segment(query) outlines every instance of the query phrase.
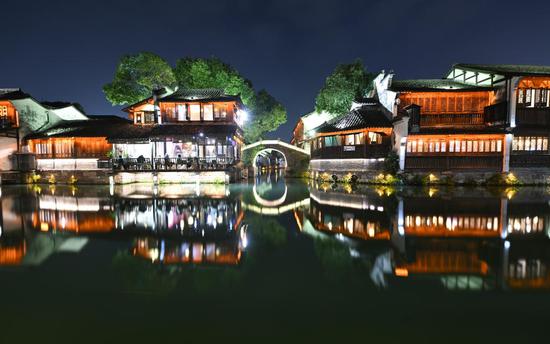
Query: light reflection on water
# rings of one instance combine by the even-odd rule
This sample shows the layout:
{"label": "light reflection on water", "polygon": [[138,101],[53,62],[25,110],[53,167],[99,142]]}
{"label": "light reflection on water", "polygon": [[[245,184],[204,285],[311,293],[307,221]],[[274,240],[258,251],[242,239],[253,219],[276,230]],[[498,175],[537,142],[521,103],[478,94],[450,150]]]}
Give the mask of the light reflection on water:
{"label": "light reflection on water", "polygon": [[0,264],[4,266],[40,266],[55,254],[71,252],[77,256],[98,239],[125,243],[130,247],[118,251],[125,255],[157,266],[214,266],[229,269],[252,262],[269,246],[282,247],[289,244],[288,240],[313,240],[315,246],[305,248],[296,256],[315,256],[327,276],[341,274],[341,260],[352,261],[351,273],[367,266],[368,283],[383,289],[424,280],[436,281],[441,288],[449,290],[543,290],[550,287],[549,252],[550,192],[542,188],[499,189],[465,188],[395,188],[288,182],[278,176],[257,177],[253,184],[221,185],[159,185],[134,184],[107,188],[47,186],[3,187],[0,247]]}

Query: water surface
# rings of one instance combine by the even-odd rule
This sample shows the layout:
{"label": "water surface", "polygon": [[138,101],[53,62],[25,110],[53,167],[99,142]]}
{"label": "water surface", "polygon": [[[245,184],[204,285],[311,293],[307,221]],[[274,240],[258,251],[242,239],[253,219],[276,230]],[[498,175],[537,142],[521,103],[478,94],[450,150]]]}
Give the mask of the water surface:
{"label": "water surface", "polygon": [[291,181],[275,176],[264,176],[248,184],[218,185],[159,185],[138,184],[112,187],[82,186],[3,186],[1,202],[0,275],[2,296],[0,342],[147,342],[278,341],[289,339],[328,342],[347,340],[401,342],[481,342],[494,341],[516,343],[545,341],[550,308],[550,192],[544,188],[427,188],[359,187]]}

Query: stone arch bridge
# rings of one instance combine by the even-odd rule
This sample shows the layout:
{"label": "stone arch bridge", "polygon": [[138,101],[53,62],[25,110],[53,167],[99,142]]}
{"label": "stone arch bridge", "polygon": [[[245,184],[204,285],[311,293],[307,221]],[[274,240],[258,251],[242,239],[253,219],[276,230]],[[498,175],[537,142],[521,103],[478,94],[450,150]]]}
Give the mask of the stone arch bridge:
{"label": "stone arch bridge", "polygon": [[297,175],[302,172],[307,170],[310,158],[310,152],[280,140],[260,140],[260,141],[247,145],[242,148],[242,155],[246,167],[253,167],[256,172],[257,166],[256,161],[259,156],[270,153],[274,151],[281,153],[283,155],[285,162],[284,166],[286,175]]}

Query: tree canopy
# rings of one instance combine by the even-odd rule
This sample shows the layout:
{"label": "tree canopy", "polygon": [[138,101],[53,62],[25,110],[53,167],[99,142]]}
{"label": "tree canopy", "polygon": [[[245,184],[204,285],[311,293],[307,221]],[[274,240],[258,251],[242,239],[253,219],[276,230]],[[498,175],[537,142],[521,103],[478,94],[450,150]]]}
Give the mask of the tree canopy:
{"label": "tree canopy", "polygon": [[189,89],[195,89],[212,88],[223,89],[226,94],[233,95],[239,95],[246,106],[250,106],[254,96],[254,90],[250,81],[241,76],[237,70],[217,58],[207,58],[209,59],[185,57],[177,60],[174,70],[175,77],[180,88]]}
{"label": "tree canopy", "polygon": [[123,105],[132,104],[151,96],[153,90],[165,87],[175,87],[176,81],[172,68],[166,61],[157,55],[149,52],[143,52],[133,55],[126,55],[121,58],[118,65],[112,82],[104,85],[103,90],[108,101],[115,105]]}
{"label": "tree canopy", "polygon": [[185,57],[177,60],[173,69],[166,61],[154,54],[145,52],[134,55],[126,55],[119,62],[113,81],[103,87],[107,99],[114,105],[124,105],[134,103],[149,97],[154,89],[165,87],[173,88],[175,86],[185,89],[197,89],[212,88],[223,89],[227,95],[239,95],[244,104],[248,109],[249,117],[244,129],[245,140],[250,143],[261,138],[267,133],[275,130],[287,120],[286,108],[264,89],[256,93],[251,82],[240,74],[236,69],[217,58],[201,58]]}
{"label": "tree canopy", "polygon": [[262,138],[267,133],[275,130],[287,121],[287,115],[286,110],[283,105],[279,102],[265,90],[260,90],[255,96],[250,106],[253,114],[244,129],[245,138],[250,142],[256,141]]}
{"label": "tree canopy", "polygon": [[361,60],[359,59],[349,64],[339,64],[332,73],[326,78],[325,83],[317,95],[315,108],[317,112],[325,111],[336,114],[343,114],[349,111],[353,101],[364,97],[367,90],[368,90],[373,77],[372,73],[368,73]]}

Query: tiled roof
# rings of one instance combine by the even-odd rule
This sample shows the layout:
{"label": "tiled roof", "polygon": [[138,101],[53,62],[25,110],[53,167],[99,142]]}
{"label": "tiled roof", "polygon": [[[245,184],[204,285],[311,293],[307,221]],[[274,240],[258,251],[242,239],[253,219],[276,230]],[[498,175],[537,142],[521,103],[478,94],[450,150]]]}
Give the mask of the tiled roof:
{"label": "tiled roof", "polygon": [[22,91],[21,89],[17,88],[4,88],[0,89],[0,100],[14,100],[21,99],[30,98],[30,95]]}
{"label": "tiled roof", "polygon": [[414,80],[393,80],[389,90],[398,92],[401,91],[446,91],[461,90],[459,91],[472,90],[477,91],[490,90],[495,89],[491,87],[477,86],[463,83],[447,79],[418,79]]}
{"label": "tiled roof", "polygon": [[453,68],[461,68],[473,71],[501,74],[504,75],[550,75],[550,66],[528,65],[495,64],[469,64],[459,63],[453,65]]}
{"label": "tiled roof", "polygon": [[315,129],[315,132],[320,133],[333,132],[366,128],[380,127],[391,128],[392,124],[390,120],[391,115],[380,103],[364,104],[360,107],[351,111],[347,114],[336,118],[323,124]]}
{"label": "tiled roof", "polygon": [[[242,105],[242,101],[239,95],[228,95],[224,93],[224,90],[210,88],[208,89],[180,89],[172,93],[162,96],[158,98],[159,102],[187,102],[191,101],[214,102],[228,102],[235,101]],[[128,112],[131,108],[153,98],[149,97],[138,102],[121,109]]]}
{"label": "tiled roof", "polygon": [[107,118],[86,120],[66,121],[62,122],[46,130],[28,135],[27,135],[25,139],[57,137],[105,137],[111,135],[116,135],[119,133],[127,131],[132,125],[130,121],[120,117],[112,118],[116,116],[104,116]]}
{"label": "tiled roof", "polygon": [[180,89],[173,93],[163,97],[158,100],[163,101],[191,101],[195,100],[204,101],[240,101],[240,96],[233,96],[225,94],[222,89]]}

